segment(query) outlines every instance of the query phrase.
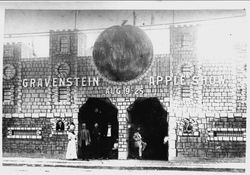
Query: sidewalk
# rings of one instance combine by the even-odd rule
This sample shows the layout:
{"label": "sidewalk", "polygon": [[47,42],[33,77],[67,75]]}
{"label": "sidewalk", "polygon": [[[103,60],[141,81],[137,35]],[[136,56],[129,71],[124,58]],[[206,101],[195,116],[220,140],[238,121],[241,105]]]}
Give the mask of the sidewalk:
{"label": "sidewalk", "polygon": [[87,161],[75,160],[49,159],[41,158],[25,158],[3,157],[2,162],[3,166],[22,166],[45,167],[66,167],[75,168],[98,169],[108,169],[131,170],[174,170],[197,171],[204,171],[227,172],[238,172],[245,173],[246,164],[243,159],[205,159],[207,160],[201,159],[188,159],[169,161],[163,161],[141,160],[91,160]]}

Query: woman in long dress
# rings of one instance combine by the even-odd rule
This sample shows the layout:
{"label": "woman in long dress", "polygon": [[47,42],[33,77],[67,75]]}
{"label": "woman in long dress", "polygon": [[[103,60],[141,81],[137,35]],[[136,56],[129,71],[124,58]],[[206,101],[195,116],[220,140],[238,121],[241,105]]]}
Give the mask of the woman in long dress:
{"label": "woman in long dress", "polygon": [[77,159],[76,146],[76,139],[77,139],[75,134],[74,132],[75,126],[71,124],[69,128],[68,135],[68,141],[69,141],[68,143],[66,155],[66,159],[73,160]]}

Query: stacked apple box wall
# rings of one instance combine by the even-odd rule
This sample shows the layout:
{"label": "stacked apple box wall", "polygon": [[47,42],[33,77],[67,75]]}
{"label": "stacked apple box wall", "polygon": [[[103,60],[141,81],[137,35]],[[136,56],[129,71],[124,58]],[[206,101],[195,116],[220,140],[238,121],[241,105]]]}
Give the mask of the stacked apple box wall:
{"label": "stacked apple box wall", "polygon": [[[181,66],[191,62],[195,68],[194,72],[194,76],[204,77],[217,79],[222,77],[226,80],[222,82],[213,80],[202,81],[196,85],[173,86],[173,97],[171,102],[170,121],[172,138],[176,138],[176,153],[178,157],[240,157],[245,156],[246,143],[245,145],[246,122],[246,55],[245,46],[238,46],[235,50],[237,54],[234,58],[222,61],[214,59],[199,58],[197,55],[197,31],[200,26],[183,26],[181,27],[173,27],[171,31],[171,51],[173,68],[171,71],[173,76],[177,75],[182,68]],[[190,131],[186,130],[187,121],[191,122]],[[187,99],[185,93],[190,93]]]}
{"label": "stacked apple box wall", "polygon": [[[75,78],[75,62],[77,50],[76,43],[77,39],[75,31],[51,31],[50,44],[50,58],[43,58],[21,59],[21,53],[17,56],[17,49],[16,45],[6,46],[10,47],[11,51],[14,49],[16,63],[14,65],[18,75],[15,79],[8,80],[4,78],[4,85],[7,86],[12,83],[14,88],[18,89],[19,94],[12,92],[8,94],[14,95],[15,103],[11,105],[4,105],[3,117],[3,152],[8,155],[40,156],[62,158],[65,154],[67,143],[67,132],[56,132],[56,122],[62,119],[65,123],[73,121],[77,125],[77,112],[75,107],[74,109],[74,94],[76,94],[74,87],[62,87],[67,90],[66,97],[64,96],[59,100],[59,87],[53,86],[51,82],[47,87],[45,84],[45,79],[49,79],[58,78],[56,74],[64,71],[64,68],[59,68],[58,63],[67,63],[70,67],[70,76]],[[69,42],[65,49],[65,53],[60,51],[60,36],[66,36],[66,42]],[[5,64],[9,63],[12,59],[4,54]],[[42,79],[43,85],[39,86],[38,84],[38,79]],[[10,106],[16,110],[14,111],[9,111]],[[36,81],[33,86],[31,81],[32,79]],[[17,77],[19,81],[15,84],[16,79]]]}
{"label": "stacked apple box wall", "polygon": [[[78,122],[77,118],[79,109],[86,101],[90,97],[108,97],[118,109],[119,133],[119,159],[126,159],[128,151],[127,139],[128,141],[127,112],[127,108],[134,102],[137,97],[158,97],[166,110],[169,106],[169,98],[170,92],[167,86],[163,85],[149,85],[149,76],[153,76],[160,75],[164,76],[169,75],[169,55],[154,55],[155,58],[146,74],[133,81],[126,83],[117,83],[109,81],[99,74],[94,65],[92,57],[77,57],[77,31],[51,31],[50,44],[50,58],[21,59],[19,69],[21,75],[19,83],[14,87],[20,89],[19,111],[4,111],[3,128],[4,138],[3,150],[5,155],[15,155],[55,157],[62,157],[66,154],[67,138],[66,132],[63,133],[55,131],[55,123],[60,119],[66,122],[73,121],[77,127]],[[47,86],[39,86],[30,84],[30,79],[42,79],[45,84],[45,79],[51,77],[51,79],[59,77],[65,73],[69,77],[84,77],[88,78],[99,77],[100,80],[99,85],[95,86],[91,83],[84,86],[74,84],[70,87],[56,87],[51,83]],[[69,45],[65,44],[64,50],[61,50],[61,40],[62,36]],[[20,130],[24,133],[22,136],[13,134]],[[143,93],[139,91],[135,93],[135,89],[143,88]],[[130,89],[126,94],[121,90],[125,88]],[[26,87],[24,79],[27,79],[29,84]],[[29,131],[34,131],[33,135],[30,135]],[[120,88],[120,93],[114,90]],[[3,57],[8,61],[11,60],[7,57]],[[10,80],[4,80],[7,84]],[[61,94],[62,89],[65,93]],[[79,130],[76,126],[76,132]],[[12,105],[13,108],[18,106]]]}
{"label": "stacked apple box wall", "polygon": [[[66,123],[73,121],[78,127],[78,116],[79,108],[86,102],[89,97],[108,97],[118,109],[119,135],[118,159],[126,159],[128,154],[128,119],[127,108],[139,97],[157,97],[169,114],[169,159],[181,157],[202,157],[206,156],[215,157],[236,157],[245,155],[246,106],[246,80],[245,47],[241,45],[235,47],[238,54],[233,62],[203,61],[196,54],[197,42],[196,44],[198,26],[170,27],[171,41],[171,55],[154,55],[154,59],[146,73],[134,80],[125,83],[111,82],[99,73],[94,64],[92,57],[78,56],[78,31],[50,31],[50,58],[21,59],[17,45],[6,45],[4,49],[15,48],[14,56],[10,57],[6,51],[4,58],[4,65],[14,65],[17,74],[13,79],[3,79],[3,88],[7,88],[3,106],[3,151],[4,155],[47,157],[64,157],[66,152],[67,140],[66,132],[56,132],[55,127],[56,122],[60,119]],[[172,82],[167,86],[165,82],[150,84],[150,77],[154,77],[156,82],[157,75],[163,77],[168,76],[177,77],[185,74],[185,69],[188,69],[187,78],[192,72],[194,76],[215,76],[222,75],[230,78],[225,84],[210,84],[206,85],[202,83],[182,85]],[[48,86],[36,87],[25,87],[22,83],[24,79],[40,79],[65,77],[71,77],[87,78],[99,77],[99,85],[88,84],[56,87],[51,82]],[[192,125],[191,129],[185,130],[185,121],[189,121]],[[142,88],[143,93],[134,91]],[[130,91],[123,91],[123,89],[130,89]]]}

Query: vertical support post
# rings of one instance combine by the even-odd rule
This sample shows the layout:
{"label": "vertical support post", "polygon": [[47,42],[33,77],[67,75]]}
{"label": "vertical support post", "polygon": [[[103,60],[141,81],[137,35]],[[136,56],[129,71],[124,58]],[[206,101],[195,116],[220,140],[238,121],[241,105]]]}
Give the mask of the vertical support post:
{"label": "vertical support post", "polygon": [[122,160],[127,159],[128,155],[128,141],[127,143],[128,138],[128,134],[127,119],[127,115],[125,111],[125,110],[122,109],[123,103],[125,100],[125,98],[117,98],[117,107],[119,112],[118,113],[119,131],[118,152],[118,159]]}
{"label": "vertical support post", "polygon": [[133,25],[136,26],[136,13],[137,12],[133,11]]}

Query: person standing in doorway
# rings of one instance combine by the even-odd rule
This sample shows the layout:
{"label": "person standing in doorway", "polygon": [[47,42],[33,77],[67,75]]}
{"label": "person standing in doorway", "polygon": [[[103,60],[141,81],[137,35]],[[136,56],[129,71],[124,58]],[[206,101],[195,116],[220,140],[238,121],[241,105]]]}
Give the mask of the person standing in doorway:
{"label": "person standing in doorway", "polygon": [[101,154],[101,131],[100,131],[98,123],[95,123],[94,126],[92,133],[92,144],[93,148],[94,158],[100,158]]}
{"label": "person standing in doorway", "polygon": [[82,123],[82,128],[79,134],[79,141],[78,143],[80,151],[79,149],[79,151],[81,155],[82,158],[86,160],[89,160],[89,151],[88,146],[90,145],[91,141],[90,133],[86,126],[86,123]]}
{"label": "person standing in doorway", "polygon": [[76,136],[74,130],[75,130],[75,126],[74,124],[70,124],[69,126],[68,133],[68,143],[66,155],[66,159],[71,160],[75,160],[77,159],[76,146]]}
{"label": "person standing in doorway", "polygon": [[138,148],[139,155],[139,159],[142,159],[142,153],[145,149],[147,145],[147,143],[145,142],[143,142],[142,137],[140,133],[140,128],[139,126],[133,136],[134,142],[135,149],[136,148]]}

